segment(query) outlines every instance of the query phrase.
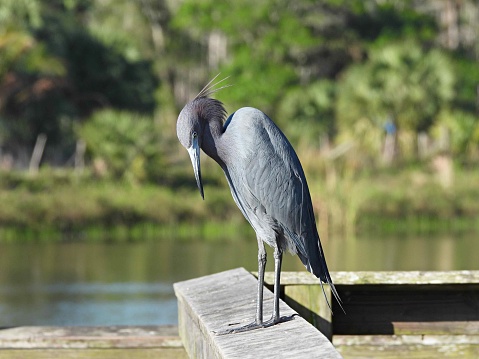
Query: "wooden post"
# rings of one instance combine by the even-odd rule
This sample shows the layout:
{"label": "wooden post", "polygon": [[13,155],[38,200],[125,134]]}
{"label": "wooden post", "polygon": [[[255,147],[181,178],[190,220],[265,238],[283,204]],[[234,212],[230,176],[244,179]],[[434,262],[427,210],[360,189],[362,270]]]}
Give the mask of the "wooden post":
{"label": "wooden post", "polygon": [[78,139],[76,143],[76,148],[75,152],[74,161],[75,172],[80,174],[83,172],[84,168],[84,157],[86,149],[86,144],[84,140],[80,139]]}
{"label": "wooden post", "polygon": [[[304,285],[289,285],[284,287],[285,302],[300,315],[319,330],[331,341],[333,333],[332,324],[331,312],[329,308],[324,295],[320,286]],[[324,289],[329,302],[331,304],[331,291],[329,286],[325,285]]]}
{"label": "wooden post", "polygon": [[[295,358],[342,358],[328,339],[315,328],[304,320],[282,301],[280,301],[280,315],[294,318],[270,327],[246,332],[219,336],[214,332],[233,326],[241,326],[253,321],[255,315],[257,279],[243,268],[232,270],[174,284],[175,293],[178,299],[179,332],[186,350],[191,358]],[[265,287],[264,296],[264,310],[266,320],[272,311],[273,294]]]}
{"label": "wooden post", "polygon": [[47,138],[47,136],[43,133],[38,135],[34,148],[31,158],[29,166],[29,172],[33,174],[37,173],[39,168],[39,166],[43,153]]}
{"label": "wooden post", "polygon": [[[300,315],[324,334],[328,339],[332,341],[333,332],[332,323],[332,313],[328,305],[327,301],[333,306],[331,291],[329,285],[324,285],[325,298],[318,279],[308,272],[283,272],[281,280],[281,285],[283,289],[284,296],[283,300]],[[274,279],[274,273],[268,271],[265,275],[265,283],[270,287]]]}
{"label": "wooden post", "polygon": [[[336,303],[332,301],[333,315],[329,317],[320,288],[319,279],[307,272],[282,272],[281,284],[285,301],[326,335],[332,337],[332,341],[340,353],[349,358],[440,358],[446,353],[448,358],[479,358],[479,271],[465,271],[397,272],[331,272],[336,288],[342,300],[346,315],[342,312]],[[270,286],[273,281],[273,273],[269,272],[265,274],[265,282]],[[328,292],[328,299],[332,296]]]}

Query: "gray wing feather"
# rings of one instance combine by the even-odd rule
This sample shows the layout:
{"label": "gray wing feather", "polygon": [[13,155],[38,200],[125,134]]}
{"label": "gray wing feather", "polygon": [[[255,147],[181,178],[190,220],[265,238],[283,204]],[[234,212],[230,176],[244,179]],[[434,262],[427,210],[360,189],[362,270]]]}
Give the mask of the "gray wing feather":
{"label": "gray wing feather", "polygon": [[230,146],[223,168],[227,178],[234,200],[259,237],[273,247],[279,246],[283,251],[287,250],[298,255],[306,268],[324,282],[330,284],[332,292],[341,307],[341,302],[329,273],[317,230],[308,185],[300,162],[292,146],[277,126],[261,111],[245,107],[229,117],[225,124],[224,145]]}
{"label": "gray wing feather", "polygon": [[306,179],[300,162],[292,146],[278,127],[261,111],[249,108],[238,110],[227,122],[227,126],[232,126],[235,131],[227,131],[235,137],[229,138],[234,148],[235,157],[224,169],[235,201],[260,238],[272,246],[280,245],[282,249],[297,254],[308,270],[326,283],[330,284],[334,296],[340,301],[329,274],[316,226],[312,203]]}
{"label": "gray wing feather", "polygon": [[[249,164],[246,176],[248,185],[265,209],[266,215],[271,216],[285,235],[285,239],[294,242],[284,248],[299,254],[302,260],[311,257],[306,242],[314,224],[309,216],[311,203],[304,174],[299,161],[293,149],[285,137],[271,121],[264,120],[260,129],[255,132],[257,152]],[[290,248],[293,243],[295,248]]]}
{"label": "gray wing feather", "polygon": [[[234,159],[225,171],[235,200],[245,216],[263,240],[275,247],[278,234],[284,238],[279,238],[282,249],[297,253],[311,272],[318,250],[319,237],[317,234],[310,196],[303,170],[295,152],[289,142],[281,131],[268,117],[258,110],[249,109],[245,111],[239,110],[229,122],[235,136],[232,143],[237,143]],[[250,151],[244,150],[245,145]]]}

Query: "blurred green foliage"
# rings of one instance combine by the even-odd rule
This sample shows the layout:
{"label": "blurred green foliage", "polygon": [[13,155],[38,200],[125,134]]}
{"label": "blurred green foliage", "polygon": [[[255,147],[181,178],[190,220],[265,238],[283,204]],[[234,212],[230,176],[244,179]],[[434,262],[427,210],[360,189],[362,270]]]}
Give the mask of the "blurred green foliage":
{"label": "blurred green foliage", "polygon": [[100,176],[110,175],[117,179],[125,178],[134,181],[143,181],[162,167],[160,150],[154,124],[152,118],[132,113],[107,109],[95,112],[88,121],[81,125],[78,130],[80,137],[84,139],[94,161],[96,161],[95,171]]}
{"label": "blurred green foliage", "polygon": [[[135,185],[129,180],[113,181],[106,179],[98,179],[93,173],[87,172],[80,175],[70,171],[58,171],[44,166],[35,178],[23,172],[2,173],[0,180],[0,228],[16,228],[78,235],[85,229],[98,227],[105,228],[120,226],[134,227],[139,224],[151,223],[162,228],[180,227],[184,223],[201,228],[205,223],[222,228],[226,225],[235,231],[249,227],[231,199],[231,195],[227,186],[205,185],[205,202],[196,189],[181,185],[174,188],[149,184]],[[478,189],[479,173],[471,169],[458,172],[453,185],[445,192],[433,172],[410,168],[399,172],[379,171],[372,176],[344,176],[332,185],[325,177],[309,183],[321,231],[324,236],[334,233],[343,235],[356,230],[388,231],[388,225],[395,222],[397,226],[409,226],[408,232],[417,232],[425,219],[431,222],[428,231],[479,229],[477,219],[479,211]]]}
{"label": "blurred green foliage", "polygon": [[155,90],[159,83],[152,70],[152,62],[147,59],[130,60],[113,46],[99,41],[85,26],[89,13],[95,9],[94,1],[36,1],[8,1],[0,3],[0,17],[9,20],[1,23],[0,28],[0,111],[2,146],[17,159],[28,157],[38,135],[42,133],[47,136],[46,158],[54,162],[65,162],[72,154],[77,139],[74,131],[75,123],[83,121],[97,108],[112,107],[137,111],[151,114],[155,108]]}
{"label": "blurred green foliage", "polygon": [[[477,158],[479,144],[473,134],[479,126],[477,88],[479,82],[477,56],[479,49],[476,42],[459,38],[451,45],[443,40],[454,28],[448,29],[439,15],[450,15],[446,6],[438,1],[431,0],[419,5],[411,1],[324,1],[320,3],[308,1],[289,2],[280,0],[248,1],[239,3],[231,1],[217,2],[211,0],[193,1],[185,0],[173,20],[174,25],[187,33],[199,43],[205,43],[211,33],[220,32],[228,42],[228,56],[217,70],[231,76],[234,86],[221,94],[222,99],[236,108],[245,104],[259,107],[275,119],[290,137],[293,143],[319,147],[321,138],[329,137],[333,144],[352,143],[360,156],[370,157],[369,165],[380,163],[385,137],[384,125],[391,122],[397,130],[396,150],[404,158],[417,158],[415,137],[422,132],[433,136],[432,129],[442,124],[450,131],[451,127],[442,122],[452,108],[468,115],[473,124],[449,119],[464,130],[451,130],[451,150],[456,155],[463,154],[462,148],[469,147],[468,159]],[[478,25],[466,14],[477,13],[477,4],[471,1],[455,5],[457,26],[472,33],[478,30]],[[460,132],[470,134],[467,138],[455,139]]]}
{"label": "blurred green foliage", "polygon": [[[281,127],[298,151],[308,174],[309,182],[324,185],[321,196],[333,198],[325,211],[344,218],[344,223],[358,223],[358,212],[381,214],[371,203],[394,207],[391,213],[400,215],[406,202],[410,205],[404,213],[415,213],[422,208],[427,212],[432,197],[449,198],[444,194],[459,189],[454,181],[479,163],[479,44],[476,36],[479,31],[479,8],[475,0],[452,1],[338,0],[311,1],[261,0],[232,1],[184,0],[2,0],[0,6],[0,167],[26,169],[38,135],[48,136],[43,157],[44,176],[53,167],[71,167],[81,153],[79,144],[86,143],[85,155],[87,180],[111,181],[129,186],[159,184],[181,191],[195,190],[189,160],[176,139],[175,123],[178,112],[216,74],[229,78],[226,82],[233,85],[217,94],[230,113],[243,106],[254,106],[263,110]],[[431,186],[417,197],[400,192],[378,190],[371,195],[360,183],[375,180],[377,171],[409,171],[419,165],[430,178],[453,178]],[[220,194],[210,190],[214,217],[236,218],[221,196],[228,191],[220,170],[205,160],[205,182],[219,187]],[[143,219],[149,216],[136,207],[130,213],[127,198],[114,203],[92,200],[86,212],[97,213],[124,212],[126,217]],[[158,198],[179,213],[163,213],[161,218],[202,218],[196,203],[174,205],[174,195]],[[461,194],[461,198],[444,217],[456,213],[475,213],[476,208],[466,201],[467,195]],[[42,197],[30,217],[39,218],[53,202]],[[386,176],[376,176],[392,186],[396,183]],[[30,198],[28,194],[17,192],[18,198]],[[20,206],[17,214],[27,213]]]}
{"label": "blurred green foliage", "polygon": [[[222,1],[112,0],[5,0],[0,6],[0,134],[4,151],[12,154],[19,164],[27,158],[39,134],[44,133],[48,139],[43,161],[62,166],[73,154],[79,133],[73,130],[90,122],[89,128],[99,123],[92,114],[98,110],[107,108],[149,115],[155,132],[162,131],[157,145],[168,152],[174,138],[174,119],[179,110],[214,74],[221,72],[234,85],[221,93],[221,98],[231,112],[240,106],[254,106],[263,110],[281,126],[295,145],[319,147],[321,139],[328,138],[330,146],[350,142],[358,149],[357,153],[373,159],[370,164],[378,163],[385,138],[384,124],[393,123],[397,131],[397,153],[415,153],[409,138],[420,133],[437,136],[437,126],[444,126],[450,133],[451,152],[467,162],[478,158],[478,112],[477,87],[479,83],[478,45],[469,35],[478,31],[477,4],[471,0],[453,4],[455,13],[438,0],[429,0],[419,5],[415,1],[327,0],[322,2],[273,0]],[[448,24],[441,21],[447,15],[456,18]],[[102,150],[88,146],[91,154]],[[144,180],[157,180],[147,174]],[[456,38],[450,34],[461,29]]]}
{"label": "blurred green foliage", "polygon": [[407,41],[396,44],[395,43],[373,48],[370,52],[368,62],[352,66],[345,72],[338,90],[337,113],[338,121],[344,132],[361,118],[366,118],[377,126],[383,126],[386,121],[393,121],[397,127],[412,130],[416,132],[427,131],[440,111],[448,107],[453,95],[454,74],[446,56],[435,49],[425,53],[416,42]]}

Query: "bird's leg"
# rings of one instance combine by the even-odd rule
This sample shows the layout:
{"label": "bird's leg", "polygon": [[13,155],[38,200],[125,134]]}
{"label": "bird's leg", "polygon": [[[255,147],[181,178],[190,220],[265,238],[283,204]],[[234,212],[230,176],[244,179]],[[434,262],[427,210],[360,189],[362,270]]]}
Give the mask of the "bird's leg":
{"label": "bird's leg", "polygon": [[280,286],[280,278],[282,259],[282,251],[276,247],[274,252],[275,264],[274,298],[273,305],[273,311],[271,319],[264,322],[262,321],[263,317],[263,295],[264,273],[266,262],[266,253],[262,241],[258,239],[259,248],[258,255],[258,282],[257,305],[257,309],[255,321],[242,327],[232,328],[227,329],[216,332],[217,335],[229,334],[249,331],[254,329],[270,327],[280,322],[285,322],[293,319],[295,315],[284,317],[280,317],[279,308]]}
{"label": "bird's leg", "polygon": [[280,277],[281,273],[282,257],[283,253],[280,249],[276,248],[274,253],[275,265],[275,271],[274,294],[274,305],[273,309],[274,311],[272,317],[272,318],[275,323],[279,321],[280,318],[279,313],[279,308],[280,286]]}
{"label": "bird's leg", "polygon": [[271,319],[263,323],[264,327],[276,324],[280,321],[279,308],[280,286],[280,278],[282,259],[283,252],[277,246],[274,251],[275,269],[274,292],[273,312]]}
{"label": "bird's leg", "polygon": [[259,238],[257,238],[258,242],[258,275],[257,292],[256,315],[256,319],[255,317],[256,324],[260,325],[263,321],[263,300],[264,280],[264,276],[267,259],[267,254],[264,245],[263,241]]}
{"label": "bird's leg", "polygon": [[229,334],[243,332],[264,327],[263,320],[263,298],[264,280],[264,276],[267,259],[267,253],[265,249],[263,241],[257,236],[258,244],[258,269],[257,292],[256,313],[255,320],[251,323],[240,327],[224,329],[215,333],[219,335]]}

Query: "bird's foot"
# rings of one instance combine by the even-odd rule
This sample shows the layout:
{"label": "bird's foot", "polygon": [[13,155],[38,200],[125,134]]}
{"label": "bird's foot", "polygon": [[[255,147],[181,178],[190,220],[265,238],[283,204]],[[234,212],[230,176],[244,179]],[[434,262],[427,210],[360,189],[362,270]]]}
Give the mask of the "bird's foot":
{"label": "bird's foot", "polygon": [[[215,335],[222,335],[238,333],[245,332],[257,329],[270,327],[276,324],[289,321],[293,319],[298,314],[294,314],[289,316],[285,316],[278,318],[273,317],[267,321],[259,323],[256,321],[243,326],[223,329],[215,332],[214,331]],[[229,325],[238,324],[236,323],[232,324]]]}
{"label": "bird's foot", "polygon": [[[249,331],[261,328],[264,328],[263,323],[257,323],[256,321],[246,325],[238,327],[228,328],[223,329],[213,333],[215,333],[215,335],[223,335],[237,333]],[[231,324],[228,326],[239,324],[237,323],[233,323],[235,324]]]}

